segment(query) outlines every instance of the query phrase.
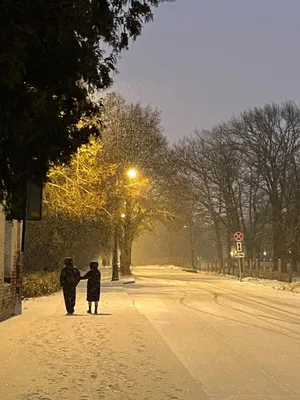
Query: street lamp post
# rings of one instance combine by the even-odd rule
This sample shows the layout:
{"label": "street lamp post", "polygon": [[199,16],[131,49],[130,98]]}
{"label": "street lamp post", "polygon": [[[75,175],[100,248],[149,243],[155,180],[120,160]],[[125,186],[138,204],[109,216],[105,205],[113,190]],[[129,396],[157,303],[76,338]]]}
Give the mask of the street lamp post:
{"label": "street lamp post", "polygon": [[112,281],[118,281],[119,279],[118,259],[118,236],[117,227],[115,227],[114,232],[114,242],[112,258]]}
{"label": "street lamp post", "polygon": [[193,220],[191,216],[190,223],[190,242],[191,260],[191,267],[194,268],[195,268],[195,262],[194,247],[195,243],[194,242],[194,232],[193,228],[194,228],[193,224]]}
{"label": "street lamp post", "polygon": [[[118,257],[118,232],[117,223],[115,223],[113,233],[113,240],[112,259],[112,276],[111,281],[118,281],[119,279]],[[118,191],[119,183],[119,177],[117,173],[116,178],[116,188]],[[118,199],[117,198],[117,203],[119,203]],[[118,205],[117,208],[118,210]]]}
{"label": "street lamp post", "polygon": [[[118,244],[119,240],[118,235],[118,226],[116,225],[114,229],[114,241],[113,245],[112,262],[112,281],[118,281],[119,279],[118,255]],[[127,170],[126,174],[129,179],[132,180],[136,178],[138,173],[136,169],[132,168],[128,170]],[[128,212],[126,214],[122,214],[120,218],[126,218],[128,213]],[[117,177],[117,185],[119,185],[119,180]]]}
{"label": "street lamp post", "polygon": [[[189,235],[190,249],[190,258],[191,268],[195,268],[195,255],[194,253],[195,241],[193,227],[193,220],[191,216],[190,218],[189,225]],[[187,229],[188,227],[187,225],[184,225],[184,229]]]}
{"label": "street lamp post", "polygon": [[134,168],[126,170],[127,182],[127,189],[125,195],[125,213],[121,216],[124,222],[123,225],[123,236],[122,238],[123,246],[121,254],[121,263],[120,267],[121,273],[131,274],[131,254],[132,240],[131,236],[132,232],[132,195],[133,195],[132,191],[132,187],[136,185],[137,183],[136,179],[138,175],[138,171]]}

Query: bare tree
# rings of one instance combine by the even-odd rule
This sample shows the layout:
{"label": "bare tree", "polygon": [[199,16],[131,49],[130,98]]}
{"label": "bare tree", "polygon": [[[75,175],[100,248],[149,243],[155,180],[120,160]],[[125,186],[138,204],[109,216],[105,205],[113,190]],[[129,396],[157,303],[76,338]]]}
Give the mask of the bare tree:
{"label": "bare tree", "polygon": [[185,183],[188,188],[186,194],[190,199],[198,208],[202,215],[206,214],[206,219],[214,228],[217,247],[218,258],[223,262],[223,255],[222,236],[221,232],[224,210],[223,202],[220,196],[220,188],[214,177],[216,164],[212,163],[213,158],[213,148],[208,142],[209,132],[205,131],[203,132],[197,132],[192,136],[181,141],[175,148],[177,158],[178,172],[181,178],[184,179]]}
{"label": "bare tree", "polygon": [[275,260],[282,259],[285,267],[288,256],[287,251],[287,239],[285,235],[284,208],[287,203],[288,192],[286,183],[289,178],[295,158],[299,151],[300,147],[300,114],[299,107],[292,102],[288,102],[281,105],[269,104],[261,108],[256,108],[245,112],[238,118],[233,118],[227,125],[228,133],[234,138],[234,142],[244,156],[256,175],[260,177],[260,187],[267,194],[271,209],[272,236],[273,256]]}

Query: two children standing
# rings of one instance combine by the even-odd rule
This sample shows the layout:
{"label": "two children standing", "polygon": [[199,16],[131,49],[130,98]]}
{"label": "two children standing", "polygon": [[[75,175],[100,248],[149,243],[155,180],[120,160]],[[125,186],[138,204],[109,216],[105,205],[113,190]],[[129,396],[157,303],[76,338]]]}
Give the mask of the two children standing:
{"label": "two children standing", "polygon": [[94,310],[94,314],[98,314],[98,307],[100,296],[101,273],[98,268],[99,266],[98,262],[90,262],[90,270],[85,275],[81,277],[78,269],[74,266],[72,257],[65,260],[65,265],[61,272],[60,279],[60,285],[63,289],[65,304],[68,316],[74,314],[74,310],[76,301],[76,288],[80,280],[87,280],[87,289],[88,313],[91,314],[92,312],[92,303],[94,302],[95,306]]}

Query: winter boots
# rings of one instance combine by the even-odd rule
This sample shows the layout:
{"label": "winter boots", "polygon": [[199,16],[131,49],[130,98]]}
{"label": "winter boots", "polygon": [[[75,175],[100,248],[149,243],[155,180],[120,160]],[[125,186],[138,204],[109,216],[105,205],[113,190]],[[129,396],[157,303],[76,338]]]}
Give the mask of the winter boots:
{"label": "winter boots", "polygon": [[[88,314],[92,314],[92,303],[89,303],[89,307],[87,312]],[[95,310],[94,314],[97,315],[98,313],[98,305],[96,302],[95,306]]]}

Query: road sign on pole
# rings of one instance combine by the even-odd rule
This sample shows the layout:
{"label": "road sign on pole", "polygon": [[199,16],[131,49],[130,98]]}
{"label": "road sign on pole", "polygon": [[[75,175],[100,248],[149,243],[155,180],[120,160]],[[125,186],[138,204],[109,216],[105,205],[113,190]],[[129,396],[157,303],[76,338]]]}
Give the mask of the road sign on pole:
{"label": "road sign on pole", "polygon": [[240,253],[243,251],[242,248],[242,242],[236,242],[236,250],[239,254]]}
{"label": "road sign on pole", "polygon": [[242,242],[244,239],[244,234],[241,232],[235,232],[233,235],[233,237],[234,241],[238,242]]}
{"label": "road sign on pole", "polygon": [[241,259],[245,258],[245,253],[243,252],[239,252],[241,253],[235,253],[234,256],[236,258]]}

